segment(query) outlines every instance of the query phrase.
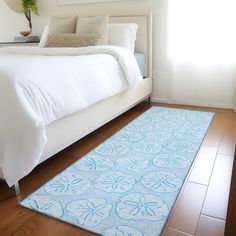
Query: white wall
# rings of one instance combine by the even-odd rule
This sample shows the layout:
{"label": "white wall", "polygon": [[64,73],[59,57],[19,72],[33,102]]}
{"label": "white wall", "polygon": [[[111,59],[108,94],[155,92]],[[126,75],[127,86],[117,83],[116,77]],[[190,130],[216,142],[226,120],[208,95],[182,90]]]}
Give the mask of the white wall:
{"label": "white wall", "polygon": [[[171,99],[173,92],[171,89],[172,85],[172,74],[171,67],[166,57],[167,53],[166,37],[167,33],[166,31],[167,19],[167,8],[168,0],[130,0],[122,2],[101,3],[80,5],[56,6],[56,0],[37,0],[40,16],[36,17],[33,17],[33,28],[34,34],[40,35],[51,14],[67,15],[78,14],[83,13],[81,14],[95,15],[107,11],[111,13],[122,13],[150,11],[154,12],[154,43],[153,47],[154,55],[154,83],[153,94],[154,100],[159,101],[167,102]],[[17,35],[19,31],[27,29],[27,23],[24,16],[13,12],[6,7],[3,1],[0,1],[0,22],[1,26],[0,31],[0,41],[11,41],[15,35]],[[234,100],[233,89],[229,93],[226,91],[220,91],[222,92],[221,96],[218,96],[218,90],[216,92],[208,91],[207,90],[203,96],[205,100],[199,99],[199,94],[196,96],[187,92],[185,98],[181,103],[190,103],[204,105],[231,107],[233,106]],[[233,88],[234,84],[228,84],[227,88]],[[217,88],[221,87],[221,84],[217,84]]]}

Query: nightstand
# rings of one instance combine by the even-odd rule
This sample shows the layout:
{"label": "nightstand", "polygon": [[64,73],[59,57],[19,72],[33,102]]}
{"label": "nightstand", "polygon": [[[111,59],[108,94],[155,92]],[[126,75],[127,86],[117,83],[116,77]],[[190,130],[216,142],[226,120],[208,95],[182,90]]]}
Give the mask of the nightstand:
{"label": "nightstand", "polygon": [[15,46],[38,46],[39,44],[39,42],[0,42],[0,47],[4,47]]}

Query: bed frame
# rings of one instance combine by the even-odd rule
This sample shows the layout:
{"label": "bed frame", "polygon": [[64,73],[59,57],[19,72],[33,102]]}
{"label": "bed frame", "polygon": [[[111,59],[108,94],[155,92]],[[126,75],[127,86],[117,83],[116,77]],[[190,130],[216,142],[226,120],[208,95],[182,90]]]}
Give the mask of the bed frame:
{"label": "bed frame", "polygon": [[[46,131],[48,142],[41,158],[39,164],[90,133],[110,121],[131,108],[145,99],[150,99],[152,88],[152,13],[148,12],[149,13],[143,13],[123,15],[114,15],[110,16],[110,22],[117,23],[137,23],[139,27],[136,44],[136,51],[139,52],[144,53],[146,57],[146,67],[144,83],[135,89],[129,89],[119,94],[104,100],[93,105],[88,108],[66,117],[59,119],[46,127]],[[20,194],[19,183],[14,184],[16,195]],[[3,176],[0,172],[0,178]]]}

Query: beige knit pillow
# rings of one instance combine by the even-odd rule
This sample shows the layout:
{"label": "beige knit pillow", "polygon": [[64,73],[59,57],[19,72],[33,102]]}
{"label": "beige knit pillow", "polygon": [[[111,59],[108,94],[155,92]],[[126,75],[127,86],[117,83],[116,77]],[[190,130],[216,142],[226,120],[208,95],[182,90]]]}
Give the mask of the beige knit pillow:
{"label": "beige knit pillow", "polygon": [[101,37],[99,44],[100,45],[107,45],[108,43],[108,28],[109,16],[107,12],[106,14],[98,16],[92,17],[88,17],[78,16],[78,18],[76,28],[76,33],[84,33],[95,34],[99,34]]}
{"label": "beige knit pillow", "polygon": [[48,35],[47,42],[46,40],[45,47],[80,47],[93,46],[98,45],[98,43],[100,40],[100,35],[98,34],[79,34],[63,33],[60,33],[56,34],[52,34]]}
{"label": "beige knit pillow", "polygon": [[45,28],[39,45],[40,47],[44,47],[48,37],[48,35],[52,34],[61,33],[75,33],[77,20],[78,17],[77,16],[69,17],[62,17],[52,16],[48,24]]}

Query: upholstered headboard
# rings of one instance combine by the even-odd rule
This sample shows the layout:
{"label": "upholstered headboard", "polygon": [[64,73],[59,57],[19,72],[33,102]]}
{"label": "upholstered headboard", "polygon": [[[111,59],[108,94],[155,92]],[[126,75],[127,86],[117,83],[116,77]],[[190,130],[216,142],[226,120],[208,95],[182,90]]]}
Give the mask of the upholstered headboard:
{"label": "upholstered headboard", "polygon": [[135,23],[139,25],[139,29],[138,29],[136,45],[135,51],[137,52],[144,53],[146,58],[146,77],[148,77],[152,78],[152,14],[153,13],[149,12],[148,13],[128,14],[119,14],[115,15],[111,14],[110,17],[110,22],[113,23]]}

